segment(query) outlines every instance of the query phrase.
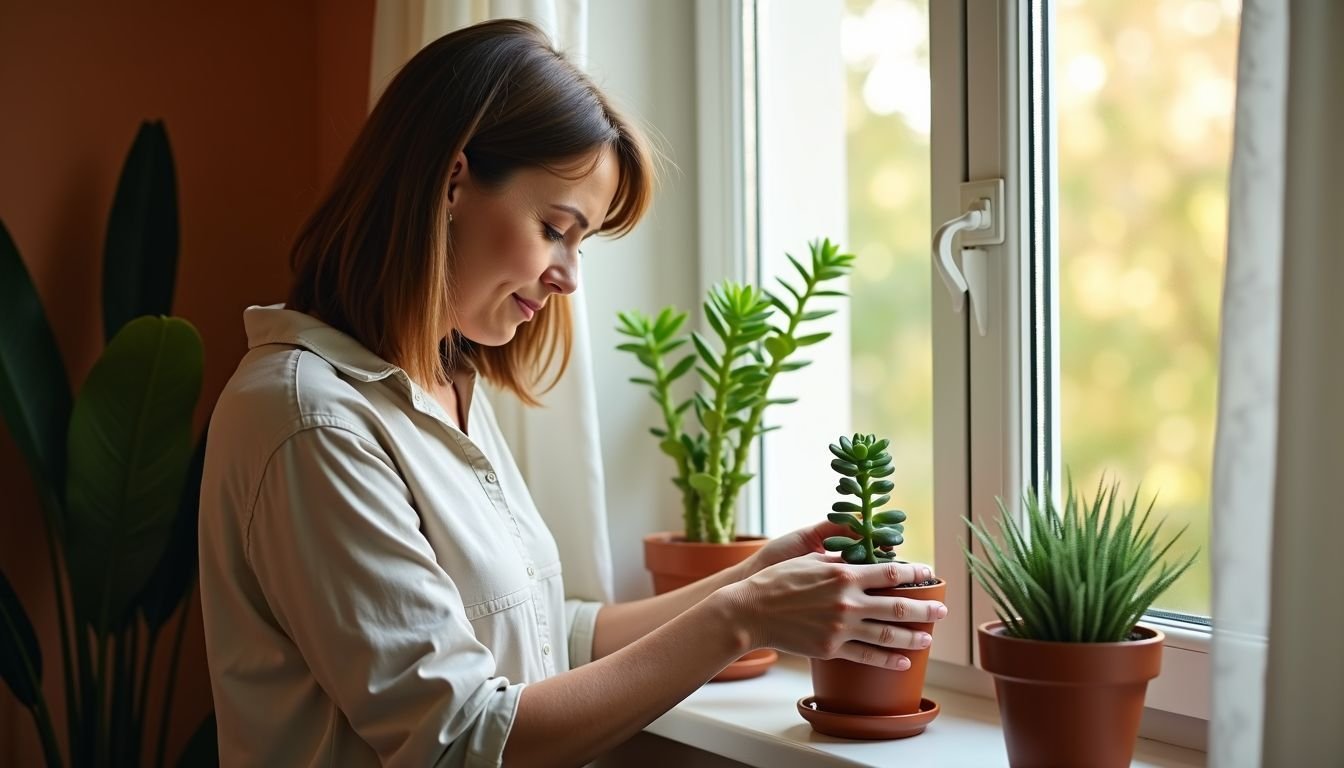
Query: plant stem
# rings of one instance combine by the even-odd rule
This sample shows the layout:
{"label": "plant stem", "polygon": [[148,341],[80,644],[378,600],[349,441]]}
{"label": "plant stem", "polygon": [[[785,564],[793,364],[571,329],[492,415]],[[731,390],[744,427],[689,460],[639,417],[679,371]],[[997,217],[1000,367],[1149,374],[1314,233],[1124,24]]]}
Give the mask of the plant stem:
{"label": "plant stem", "polygon": [[[670,390],[671,382],[667,380],[667,372],[661,356],[654,354],[654,372],[659,405],[664,418],[666,439],[681,441],[681,418],[671,400]],[[677,477],[681,481],[683,509],[684,534],[687,541],[700,541],[703,537],[702,531],[703,525],[698,516],[694,495],[685,484],[690,476],[689,464],[685,456],[672,457],[677,468]]]}
{"label": "plant stem", "polygon": [[48,523],[45,527],[46,536],[52,572],[52,580],[55,596],[60,635],[59,639],[62,657],[62,668],[66,700],[66,719],[67,737],[71,746],[71,763],[75,763],[74,742],[77,737],[77,725],[80,719],[80,705],[77,670],[73,667],[70,648],[71,636],[68,625],[65,602],[65,580],[62,573],[60,554],[56,545],[56,536],[50,524],[53,515],[50,511],[46,518]]}
{"label": "plant stem", "polygon": [[97,696],[95,714],[96,729],[97,733],[95,755],[99,765],[105,764],[109,760],[108,745],[109,729],[105,710],[108,706],[107,686],[111,671],[111,645],[109,637],[110,633],[98,633],[98,669],[96,673],[97,681]]}
{"label": "plant stem", "polygon": [[[703,493],[700,497],[701,511],[707,522],[710,541],[714,543],[730,543],[735,532],[728,530],[728,518],[723,517],[719,512],[723,499],[724,480],[723,467],[723,445],[726,436],[727,408],[728,393],[731,386],[731,365],[738,355],[737,347],[731,346],[726,339],[718,372],[719,384],[715,389],[714,412],[717,416],[714,427],[707,429],[708,454],[704,471],[715,479],[714,490],[706,497]],[[733,500],[730,496],[727,501],[730,506]]]}
{"label": "plant stem", "polygon": [[[775,378],[778,374],[787,356],[783,356],[772,361],[766,372],[767,377],[762,384],[762,396],[759,402],[753,406],[747,420],[740,429],[740,437],[735,451],[730,478],[742,475],[765,410],[768,405],[768,394]],[[814,279],[807,282],[805,290],[799,303],[797,312],[789,316],[789,321],[785,336],[791,339],[797,329],[807,301],[812,295],[818,282]],[[730,520],[737,490],[735,486],[725,497],[718,513],[724,520]]]}
{"label": "plant stem", "polygon": [[148,688],[150,681],[150,674],[153,667],[154,655],[161,627],[149,627],[149,633],[136,703],[133,722],[135,735],[134,764],[140,764],[144,733],[146,722],[145,716],[147,708]]}
{"label": "plant stem", "polygon": [[873,540],[874,525],[873,527],[872,493],[869,483],[870,479],[866,471],[861,470],[857,476],[861,491],[862,510],[861,512],[864,531],[864,543],[867,556],[866,563],[873,564],[879,562],[876,556],[876,550]]}
{"label": "plant stem", "polygon": [[166,743],[168,720],[175,688],[175,683],[185,628],[189,615],[191,591],[189,591],[186,599],[183,603],[177,627],[175,629],[168,676],[164,697],[164,704],[161,715],[157,740],[155,763],[155,768],[162,768]]}
{"label": "plant stem", "polygon": [[41,739],[45,763],[48,768],[61,768],[63,764],[58,743],[44,697],[39,690],[36,705],[30,708]]}

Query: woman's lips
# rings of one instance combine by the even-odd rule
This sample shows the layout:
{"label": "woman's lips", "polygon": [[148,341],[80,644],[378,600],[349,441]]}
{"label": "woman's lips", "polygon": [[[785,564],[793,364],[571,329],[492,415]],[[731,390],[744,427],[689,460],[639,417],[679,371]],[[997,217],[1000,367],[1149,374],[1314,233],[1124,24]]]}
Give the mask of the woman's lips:
{"label": "woman's lips", "polygon": [[530,320],[534,316],[536,311],[539,307],[518,296],[516,293],[511,295],[519,307],[524,316],[525,320]]}

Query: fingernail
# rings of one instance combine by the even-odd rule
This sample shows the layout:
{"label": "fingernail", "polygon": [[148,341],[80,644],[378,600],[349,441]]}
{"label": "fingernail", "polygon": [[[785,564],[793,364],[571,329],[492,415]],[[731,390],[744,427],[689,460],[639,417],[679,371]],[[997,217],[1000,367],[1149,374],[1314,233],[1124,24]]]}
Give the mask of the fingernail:
{"label": "fingernail", "polygon": [[921,569],[921,573],[923,580],[929,580],[932,576],[932,570],[928,567],[924,567]]}
{"label": "fingernail", "polygon": [[933,611],[935,618],[940,619],[946,617],[948,613],[947,607],[942,604],[937,604]]}
{"label": "fingernail", "polygon": [[896,665],[896,669],[902,671],[909,669],[911,663],[908,658],[901,657],[898,661]]}
{"label": "fingernail", "polygon": [[921,634],[918,639],[920,648],[925,648],[930,646],[932,641],[931,635],[927,634]]}

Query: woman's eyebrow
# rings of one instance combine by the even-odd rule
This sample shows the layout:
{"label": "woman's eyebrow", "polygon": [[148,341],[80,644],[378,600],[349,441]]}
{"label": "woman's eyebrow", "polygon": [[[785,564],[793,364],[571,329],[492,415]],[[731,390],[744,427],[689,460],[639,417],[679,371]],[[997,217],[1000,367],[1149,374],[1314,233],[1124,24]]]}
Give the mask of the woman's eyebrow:
{"label": "woman's eyebrow", "polygon": [[589,228],[589,222],[586,216],[578,209],[572,206],[563,204],[552,204],[551,207],[557,209],[567,212],[574,216],[583,229],[586,230]]}

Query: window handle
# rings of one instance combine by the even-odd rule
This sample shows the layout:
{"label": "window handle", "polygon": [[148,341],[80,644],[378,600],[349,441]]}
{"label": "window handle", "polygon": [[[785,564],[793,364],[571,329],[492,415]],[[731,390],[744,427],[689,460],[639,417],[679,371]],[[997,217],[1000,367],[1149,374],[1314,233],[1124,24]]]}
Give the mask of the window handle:
{"label": "window handle", "polygon": [[990,204],[987,199],[979,201],[968,211],[944,223],[937,231],[934,238],[934,254],[935,266],[951,294],[954,311],[960,312],[964,306],[965,296],[969,289],[965,276],[952,258],[952,239],[963,230],[987,229],[992,227],[992,215],[989,208]]}
{"label": "window handle", "polygon": [[[986,335],[989,319],[989,273],[988,252],[977,246],[1000,244],[1004,242],[1002,211],[1004,184],[1002,179],[989,179],[963,183],[960,188],[961,200],[966,212],[939,226],[933,241],[934,265],[950,293],[954,311],[961,312],[969,293],[974,317],[980,335]],[[952,256],[953,238],[961,233],[962,256],[960,269]]]}

